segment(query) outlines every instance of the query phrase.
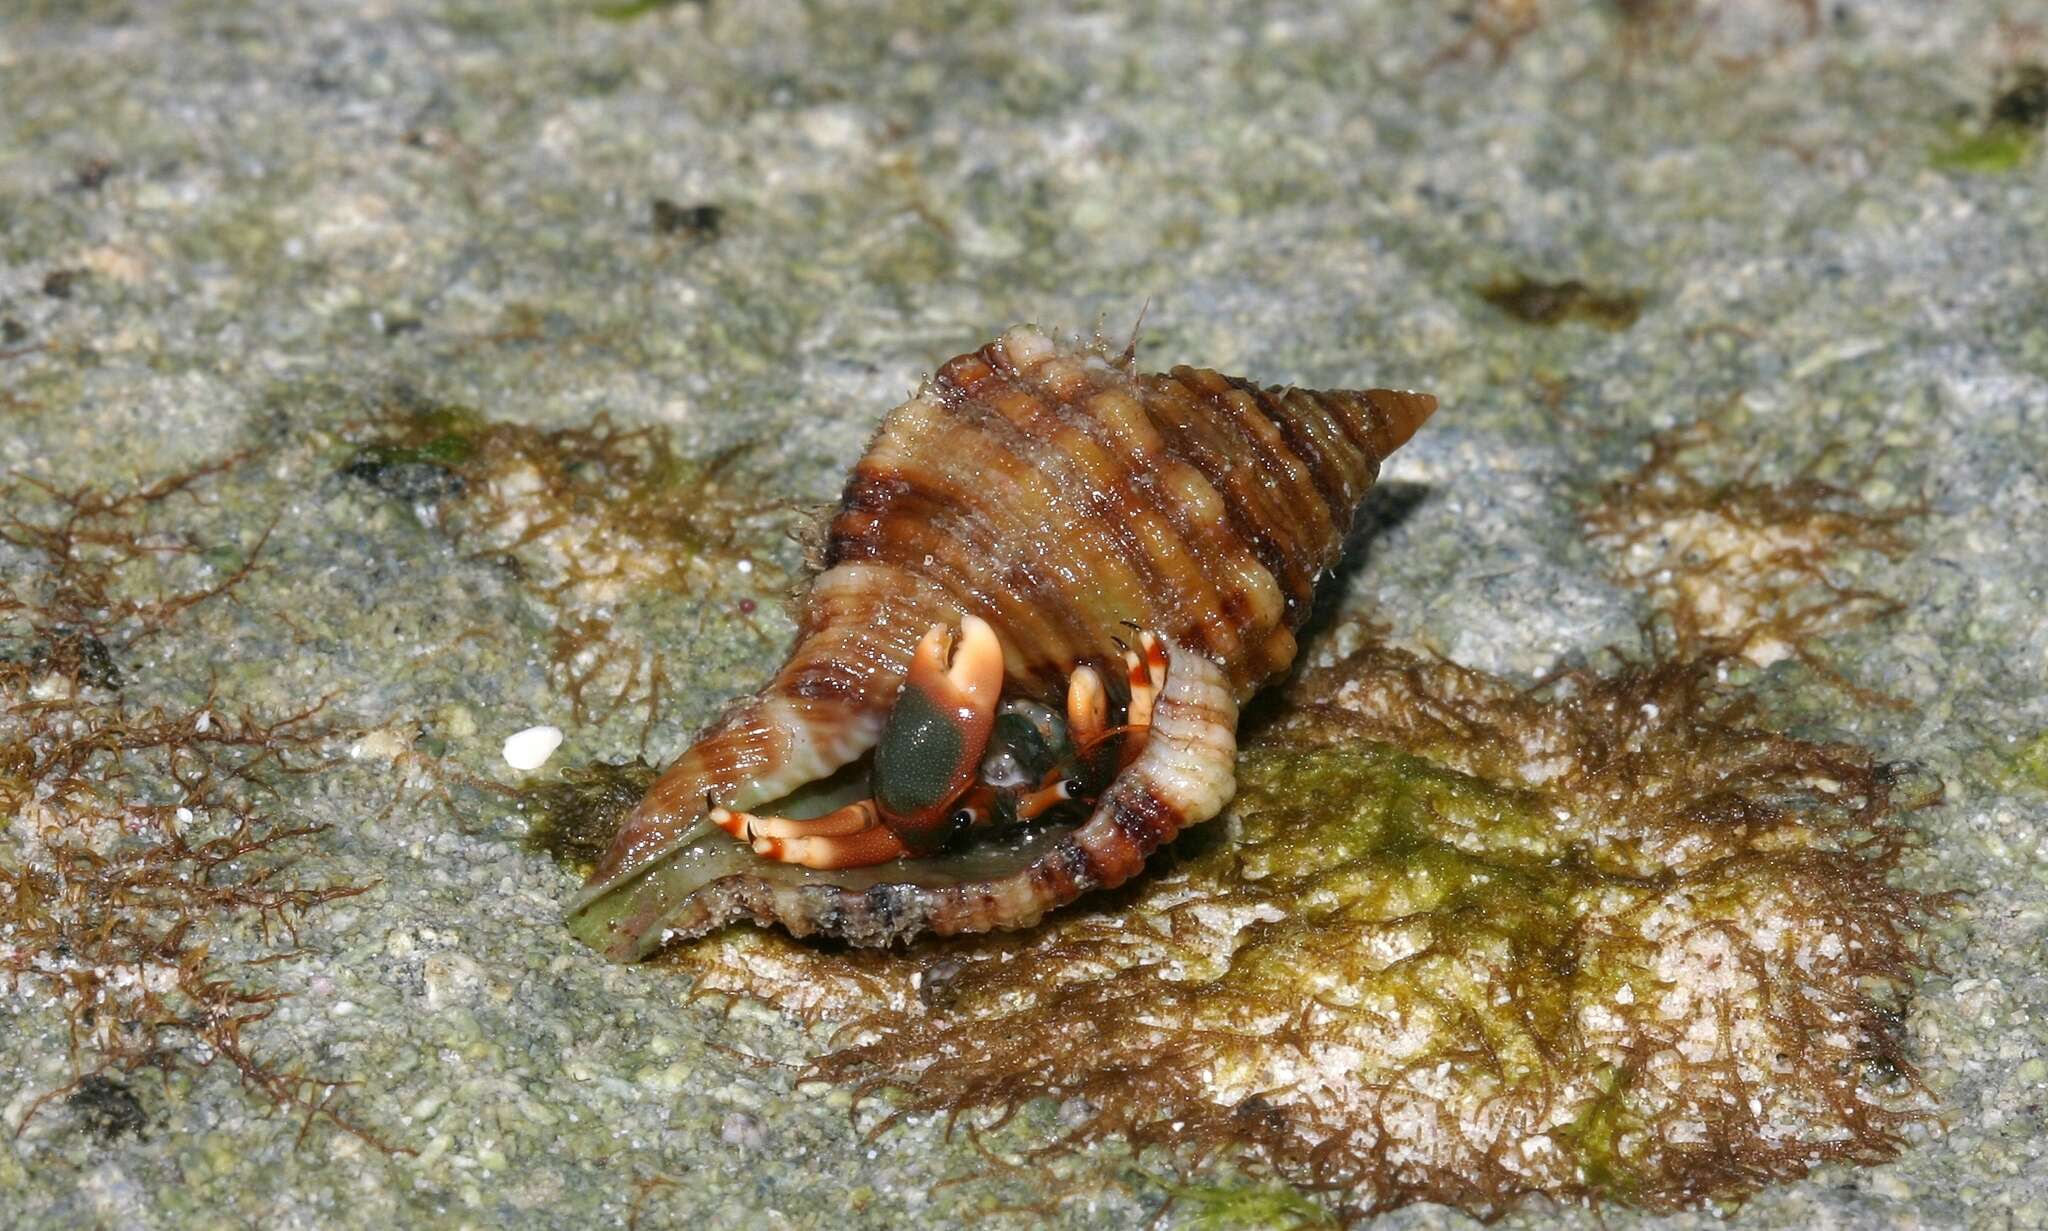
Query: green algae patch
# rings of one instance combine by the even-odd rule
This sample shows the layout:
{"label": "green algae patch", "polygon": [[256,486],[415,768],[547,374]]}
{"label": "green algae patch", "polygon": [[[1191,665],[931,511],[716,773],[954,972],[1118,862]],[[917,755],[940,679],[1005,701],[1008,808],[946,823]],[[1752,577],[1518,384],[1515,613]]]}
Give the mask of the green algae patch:
{"label": "green algae patch", "polygon": [[528,817],[526,848],[545,855],[581,875],[586,875],[596,866],[624,821],[655,780],[657,771],[642,759],[619,763],[598,761],[564,770],[558,779],[529,786],[521,790],[517,807]]}
{"label": "green algae patch", "polygon": [[612,3],[601,3],[591,9],[592,15],[607,22],[628,23],[650,15],[684,7],[686,5],[704,5],[708,0],[619,0]]}
{"label": "green algae patch", "polygon": [[1930,162],[1936,169],[1996,175],[2014,170],[2028,162],[2039,144],[2041,130],[2048,121],[2048,67],[2032,64],[2017,67],[1988,105],[1981,127],[1959,130],[1952,140],[1930,152]]}
{"label": "green algae patch", "polygon": [[919,945],[902,954],[832,952],[748,929],[667,954],[708,993],[751,996],[839,1028],[811,1075],[889,1097],[892,1112],[1008,1115],[1035,1098],[1059,1099],[1069,1128],[1046,1149],[1072,1152],[1113,1140],[1174,1159],[1221,1158],[1252,1176],[1284,1182],[1344,1222],[1422,1200],[1493,1216],[1532,1196],[1667,1210],[1733,1200],[1826,1162],[1889,1159],[1933,1109],[1898,1041],[1897,1014],[1918,961],[1917,919],[1935,903],[1888,883],[1902,840],[1892,813],[1917,803],[1896,773],[1855,750],[1808,743],[1750,725],[1743,707],[1713,690],[1713,662],[1652,663],[1559,678],[1543,693],[1372,642],[1291,687],[1280,717],[1240,755],[1238,799],[1227,817],[1191,832],[1144,882],[1024,933]]}
{"label": "green algae patch", "polygon": [[1200,1231],[1313,1231],[1338,1225],[1327,1209],[1293,1189],[1279,1185],[1215,1184],[1181,1184],[1167,1186],[1174,1210],[1186,1218],[1188,1225]]}
{"label": "green algae patch", "polygon": [[350,463],[345,472],[383,486],[384,472],[395,467],[433,467],[453,471],[474,456],[475,440],[469,435],[451,430],[436,434],[427,434],[420,443],[409,445],[372,445],[365,449]]}
{"label": "green algae patch", "polygon": [[1962,133],[1948,143],[1935,148],[1929,155],[1930,164],[1937,169],[1984,174],[2001,174],[2017,169],[2030,159],[2039,139],[2037,133],[2009,124],[1993,124],[1976,131]]}
{"label": "green algae patch", "polygon": [[2048,791],[2048,731],[2044,731],[2022,744],[2012,762],[2015,776],[2021,781],[2040,791]]}
{"label": "green algae patch", "polygon": [[322,719],[325,700],[267,719],[236,708],[215,685],[195,702],[150,695],[148,645],[175,640],[194,607],[235,596],[256,566],[268,532],[250,549],[225,549],[199,529],[218,487],[241,459],[229,459],[125,490],[61,489],[32,481],[0,484],[0,545],[14,560],[0,584],[0,973],[15,1026],[27,1030],[39,1015],[54,1015],[68,1044],[69,1081],[18,1100],[8,1129],[18,1136],[59,1101],[101,1143],[145,1130],[149,1114],[120,1076],[154,1070],[146,1090],[213,1067],[231,1071],[252,1103],[302,1121],[301,1139],[321,1124],[397,1153],[348,1103],[346,1082],[271,1046],[264,1026],[287,994],[275,964],[301,955],[298,930],[309,912],[367,891],[368,885],[311,879],[298,871],[324,828],[298,819],[281,801],[293,780],[318,772],[340,733]]}
{"label": "green algae patch", "polygon": [[1479,297],[1521,323],[1550,327],[1570,321],[1580,321],[1613,331],[1623,330],[1636,323],[1646,299],[1640,291],[1598,289],[1576,278],[1551,283],[1519,274],[1495,280],[1477,289]]}

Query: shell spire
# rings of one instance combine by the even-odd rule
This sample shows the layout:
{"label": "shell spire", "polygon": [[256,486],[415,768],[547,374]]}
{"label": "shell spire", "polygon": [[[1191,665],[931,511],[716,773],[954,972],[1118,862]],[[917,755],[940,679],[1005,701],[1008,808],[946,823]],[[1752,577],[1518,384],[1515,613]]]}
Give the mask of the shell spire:
{"label": "shell spire", "polygon": [[[1034,327],[1019,327],[942,365],[914,398],[890,412],[847,481],[788,661],[758,693],[735,701],[655,783],[572,907],[571,928],[609,954],[626,960],[739,918],[879,945],[927,930],[942,934],[1026,925],[1088,889],[1119,884],[1180,829],[1215,815],[1230,799],[1236,706],[1292,663],[1317,580],[1337,562],[1361,501],[1387,459],[1437,407],[1428,393],[1269,388],[1202,368],[1138,374],[1129,351],[1057,343]],[[1115,678],[1136,629],[1154,636],[1170,662],[1142,750],[1101,790],[1085,820],[1031,826],[1017,840],[859,868],[823,870],[769,862],[710,825],[712,802],[735,810],[796,803],[876,748],[922,637],[972,616],[988,623],[1003,647],[1003,695],[1056,705],[1078,671]]]}

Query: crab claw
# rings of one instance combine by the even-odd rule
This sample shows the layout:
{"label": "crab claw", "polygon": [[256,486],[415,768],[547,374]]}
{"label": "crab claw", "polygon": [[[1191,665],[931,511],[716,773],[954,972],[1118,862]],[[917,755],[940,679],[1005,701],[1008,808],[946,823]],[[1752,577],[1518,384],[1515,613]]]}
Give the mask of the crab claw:
{"label": "crab claw", "polygon": [[872,784],[883,824],[913,853],[927,853],[943,845],[950,835],[949,810],[973,782],[990,734],[1004,676],[1003,647],[989,623],[970,614],[961,620],[958,644],[946,624],[934,623],[920,642],[875,751]]}

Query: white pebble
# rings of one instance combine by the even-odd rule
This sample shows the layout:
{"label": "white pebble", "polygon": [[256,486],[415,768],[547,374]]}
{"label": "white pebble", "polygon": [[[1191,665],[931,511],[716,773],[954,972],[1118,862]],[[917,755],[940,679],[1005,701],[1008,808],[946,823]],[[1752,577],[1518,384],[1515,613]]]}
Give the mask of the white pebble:
{"label": "white pebble", "polygon": [[524,729],[506,738],[503,748],[503,757],[508,764],[521,771],[529,771],[541,768],[563,742],[564,734],[559,728],[547,724]]}

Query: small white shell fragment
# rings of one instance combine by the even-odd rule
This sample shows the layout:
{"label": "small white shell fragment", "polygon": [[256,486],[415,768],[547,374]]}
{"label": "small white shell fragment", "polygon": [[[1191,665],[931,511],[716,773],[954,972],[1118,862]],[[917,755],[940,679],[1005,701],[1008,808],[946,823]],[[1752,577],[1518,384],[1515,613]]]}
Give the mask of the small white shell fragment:
{"label": "small white shell fragment", "polygon": [[559,728],[549,725],[539,725],[522,730],[506,738],[503,748],[503,757],[508,764],[519,771],[529,771],[541,768],[563,742],[564,734]]}

